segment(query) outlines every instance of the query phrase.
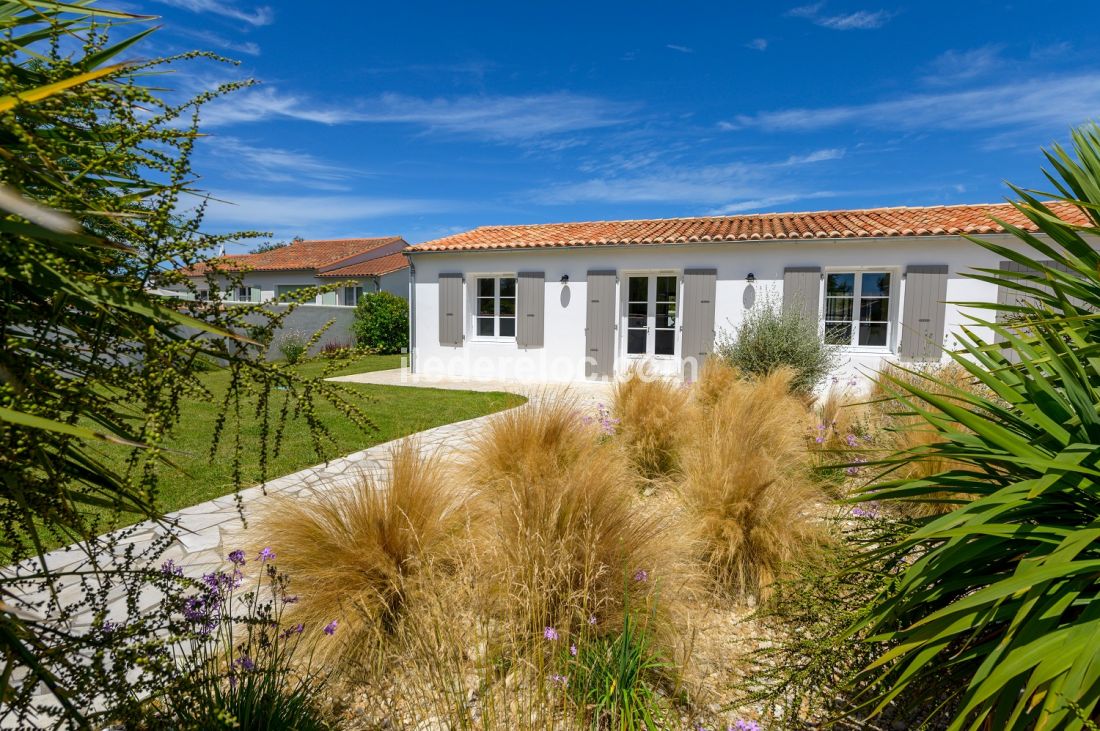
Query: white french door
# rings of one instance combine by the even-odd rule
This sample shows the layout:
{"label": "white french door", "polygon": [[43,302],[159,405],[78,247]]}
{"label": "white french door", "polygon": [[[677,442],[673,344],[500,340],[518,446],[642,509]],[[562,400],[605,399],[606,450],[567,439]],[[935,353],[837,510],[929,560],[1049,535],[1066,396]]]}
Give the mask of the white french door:
{"label": "white french door", "polygon": [[625,317],[625,341],[623,351],[629,359],[674,359],[678,354],[678,295],[679,277],[674,274],[633,274],[626,276],[624,311]]}

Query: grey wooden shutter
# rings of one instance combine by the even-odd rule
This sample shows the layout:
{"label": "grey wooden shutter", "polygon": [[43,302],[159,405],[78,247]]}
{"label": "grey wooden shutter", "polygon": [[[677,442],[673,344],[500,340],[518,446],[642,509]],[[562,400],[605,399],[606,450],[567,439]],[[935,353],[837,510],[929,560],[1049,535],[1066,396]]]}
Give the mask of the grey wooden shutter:
{"label": "grey wooden shutter", "polygon": [[[1014,289],[998,285],[998,305],[1019,306],[1035,303],[1033,299]],[[1034,275],[1037,271],[1020,263],[1008,260],[999,262],[999,269],[1006,272]],[[1010,320],[1015,314],[999,309],[996,314],[996,323],[1003,324]],[[1043,260],[1042,264],[1048,267],[1065,272],[1069,272],[1069,267],[1053,260]],[[1013,350],[1007,350],[1002,351],[1009,362],[1014,363],[1019,363],[1019,355]],[[1050,293],[1051,288],[1041,283],[1027,282],[1027,285]],[[995,333],[995,342],[1000,343],[1007,342],[1002,333]],[[1080,306],[1084,303],[1076,298],[1071,298],[1071,303]]]}
{"label": "grey wooden shutter", "polygon": [[438,280],[439,300],[439,345],[461,347],[463,343],[463,281],[461,273],[441,273]]}
{"label": "grey wooden shutter", "polygon": [[516,334],[518,348],[541,348],[544,344],[544,301],[545,279],[543,272],[519,272],[517,286],[517,326]]}
{"label": "grey wooden shutter", "polygon": [[616,272],[612,270],[592,270],[587,273],[586,350],[585,378],[611,377],[614,373]]}
{"label": "grey wooden shutter", "polygon": [[683,276],[683,301],[680,314],[682,326],[681,346],[683,375],[685,379],[697,378],[703,363],[707,356],[712,352],[715,334],[714,330],[716,282],[716,269],[685,269]]}
{"label": "grey wooden shutter", "polygon": [[898,357],[908,361],[931,362],[938,361],[942,355],[945,326],[945,307],[948,265],[912,265],[906,268],[905,300],[903,304],[901,343]]}
{"label": "grey wooden shutter", "polygon": [[789,267],[784,269],[783,305],[785,310],[796,307],[802,310],[809,321],[816,321],[820,319],[819,314],[821,271],[820,267],[811,266]]}

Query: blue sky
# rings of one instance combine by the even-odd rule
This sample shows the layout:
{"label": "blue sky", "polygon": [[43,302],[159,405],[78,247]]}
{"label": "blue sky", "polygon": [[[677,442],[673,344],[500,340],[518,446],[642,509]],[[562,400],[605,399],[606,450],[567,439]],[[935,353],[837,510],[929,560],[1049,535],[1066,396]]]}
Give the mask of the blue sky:
{"label": "blue sky", "polygon": [[276,239],[400,235],[415,243],[480,225],[997,201],[1006,195],[1003,181],[1042,186],[1040,147],[1066,138],[1069,125],[1100,117],[1100,4],[1087,0],[1063,3],[913,0],[906,3],[830,0],[815,3],[735,2],[403,2],[258,3],[211,0],[128,0],[127,8],[159,16],[164,27],[144,54],[208,48],[241,60],[239,68],[204,62],[182,65],[168,84],[186,93],[239,77],[262,82],[208,107],[196,163],[203,187],[230,204],[213,204],[207,220],[211,231],[270,230]]}

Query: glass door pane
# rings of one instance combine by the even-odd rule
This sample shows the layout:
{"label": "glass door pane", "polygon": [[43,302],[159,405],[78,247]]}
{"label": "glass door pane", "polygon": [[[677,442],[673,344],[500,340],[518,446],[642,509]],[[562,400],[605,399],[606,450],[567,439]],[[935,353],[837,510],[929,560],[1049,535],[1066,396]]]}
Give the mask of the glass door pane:
{"label": "glass door pane", "polygon": [[862,273],[860,285],[860,316],[858,344],[862,346],[886,346],[888,341],[889,315],[890,273]]}
{"label": "glass door pane", "polygon": [[478,278],[477,283],[477,299],[476,310],[477,336],[491,337],[495,335],[496,293],[496,278]]}
{"label": "glass door pane", "polygon": [[827,274],[826,281],[825,314],[825,343],[832,345],[850,345],[852,341],[852,327],[855,293],[855,275],[850,273]]}
{"label": "glass door pane", "polygon": [[656,276],[655,305],[654,355],[675,355],[675,331],[677,315],[677,276]]}
{"label": "glass door pane", "polygon": [[627,353],[631,355],[643,355],[647,353],[648,320],[649,312],[649,276],[632,276],[628,278],[627,325]]}

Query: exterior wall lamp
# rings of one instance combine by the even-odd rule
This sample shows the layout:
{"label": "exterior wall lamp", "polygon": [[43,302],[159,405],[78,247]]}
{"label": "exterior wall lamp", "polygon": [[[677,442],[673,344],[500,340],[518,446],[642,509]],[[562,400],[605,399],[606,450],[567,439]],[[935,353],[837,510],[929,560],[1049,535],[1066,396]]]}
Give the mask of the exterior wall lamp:
{"label": "exterior wall lamp", "polygon": [[754,273],[748,273],[746,277],[746,282],[750,284],[754,283],[755,281],[755,277]]}
{"label": "exterior wall lamp", "polygon": [[569,275],[564,273],[561,277],[560,281],[562,285],[568,284],[569,280]]}

